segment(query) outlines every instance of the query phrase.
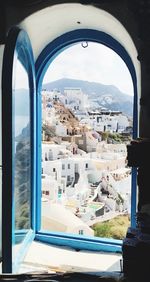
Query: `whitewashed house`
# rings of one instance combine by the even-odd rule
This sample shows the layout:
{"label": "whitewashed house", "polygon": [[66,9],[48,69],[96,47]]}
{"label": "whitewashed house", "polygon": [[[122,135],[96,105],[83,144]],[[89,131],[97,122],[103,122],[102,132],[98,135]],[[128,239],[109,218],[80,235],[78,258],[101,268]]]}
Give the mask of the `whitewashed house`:
{"label": "whitewashed house", "polygon": [[43,143],[42,146],[42,160],[45,161],[51,160],[55,160],[67,157],[71,156],[69,157],[73,156],[72,155],[71,151],[66,149],[66,145],[65,143],[61,143],[59,146],[59,144],[49,143]]}
{"label": "whitewashed house", "polygon": [[66,106],[76,111],[77,110],[82,111],[89,106],[88,96],[83,93],[81,89],[82,88],[67,87],[64,89],[65,101],[65,106]]}
{"label": "whitewashed house", "polygon": [[65,178],[66,180],[67,186],[72,184],[73,181],[75,177],[75,169],[74,162],[72,158],[68,158],[64,159],[61,159],[61,176]]}
{"label": "whitewashed house", "polygon": [[60,185],[58,181],[59,180],[54,179],[52,176],[48,176],[47,174],[44,175],[43,173],[42,177],[42,181],[41,185],[42,189],[42,198],[44,198],[48,199],[52,202],[56,203],[58,199],[58,193]]}
{"label": "whitewashed house", "polygon": [[128,116],[123,115],[119,115],[118,118],[118,132],[122,132],[126,130],[125,129],[129,126],[129,121],[127,117]]}
{"label": "whitewashed house", "polygon": [[85,223],[79,218],[70,211],[60,204],[51,204],[51,206],[49,202],[43,202],[42,207],[42,228],[46,230],[61,232],[69,233],[74,234],[90,236],[94,236],[94,231]]}
{"label": "whitewashed house", "polygon": [[46,161],[42,162],[42,173],[51,176],[58,181],[62,180],[61,179],[61,169],[62,163],[61,165],[61,160],[56,160],[52,161]]}

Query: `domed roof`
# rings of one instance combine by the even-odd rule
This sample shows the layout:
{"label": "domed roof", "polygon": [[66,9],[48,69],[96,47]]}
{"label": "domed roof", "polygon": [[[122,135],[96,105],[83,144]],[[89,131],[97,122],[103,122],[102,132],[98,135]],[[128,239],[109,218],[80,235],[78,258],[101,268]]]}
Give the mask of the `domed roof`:
{"label": "domed roof", "polygon": [[53,107],[51,103],[48,103],[46,107],[48,108],[52,108]]}

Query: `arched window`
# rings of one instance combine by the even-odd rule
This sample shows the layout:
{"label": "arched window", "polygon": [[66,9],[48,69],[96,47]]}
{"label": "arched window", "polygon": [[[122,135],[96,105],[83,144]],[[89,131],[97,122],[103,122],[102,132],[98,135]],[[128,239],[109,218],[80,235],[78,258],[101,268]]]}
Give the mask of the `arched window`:
{"label": "arched window", "polygon": [[[108,34],[96,30],[84,29],[76,30],[67,33],[54,40],[54,41],[47,45],[38,58],[36,64],[37,85],[38,97],[38,107],[41,108],[41,98],[42,82],[45,74],[49,65],[60,52],[78,42],[87,41],[96,42],[104,45],[110,48],[116,52],[124,61],[128,68],[132,78],[134,91],[134,96],[133,119],[133,138],[136,138],[137,134],[137,82],[135,69],[131,59],[124,47],[118,42]],[[91,239],[91,238],[87,241],[83,236],[82,246],[88,248],[88,242],[93,242],[92,248],[94,249],[98,248],[107,250],[111,250],[115,248],[121,250],[121,242],[115,240],[109,239],[108,240],[101,238]],[[131,226],[135,226],[136,202],[136,170],[133,169],[132,174],[132,180],[131,203]],[[46,234],[46,238],[41,228],[41,215],[39,211],[37,221],[38,238],[43,241],[53,242],[53,236]],[[74,240],[71,244],[75,245],[78,241],[78,237],[73,236],[73,237],[66,234],[65,236],[70,238],[74,238]],[[61,244],[62,240],[62,236],[58,234],[58,244]],[[41,199],[38,198],[37,208],[40,210],[41,202],[40,204]],[[38,129],[39,133],[38,136],[41,137],[41,131],[40,124],[38,124]],[[38,148],[41,148],[41,139],[39,138],[38,143]],[[40,173],[38,182],[39,188],[37,189],[41,190],[40,183]],[[41,150],[38,149],[38,158],[41,154]],[[40,167],[40,160],[38,166]],[[97,245],[99,241],[100,245]],[[40,116],[38,120],[40,121]]]}
{"label": "arched window", "polygon": [[[34,84],[35,80],[33,55],[31,46],[28,38],[23,30],[18,29],[10,33],[4,54],[2,96],[2,111],[4,124],[3,125],[3,159],[2,163],[3,167],[3,221],[9,224],[4,224],[2,237],[3,243],[3,271],[7,273],[12,271],[12,264],[16,267],[25,253],[25,249],[34,238],[41,241],[61,245],[68,245],[76,249],[84,249],[100,251],[109,251],[120,252],[122,241],[102,238],[96,238],[77,235],[53,232],[47,232],[41,229],[41,174],[45,168],[41,163],[41,133],[42,129],[41,120],[41,90],[43,78],[49,65],[61,51],[79,42],[94,42],[102,44],[112,49],[123,59],[129,70],[132,78],[134,91],[134,103],[133,138],[137,138],[137,121],[138,117],[137,102],[137,84],[136,71],[134,65],[137,58],[134,45],[129,35],[121,24],[108,13],[89,5],[85,6],[80,4],[65,4],[65,10],[63,5],[57,5],[44,10],[39,11],[40,18],[36,13],[27,18],[24,22],[20,23],[20,27],[30,32],[30,38],[33,44],[36,63],[36,75],[37,95],[35,95],[36,88]],[[23,168],[20,174],[20,166],[18,161],[18,173],[14,164],[16,146],[14,145],[20,141],[20,137],[24,138],[28,133],[31,137],[30,147],[25,147],[25,153],[30,148],[26,165],[27,170],[31,159],[31,165],[26,180],[28,189],[26,194],[29,194],[28,209],[29,211],[28,216],[28,231],[25,227],[15,230],[15,210],[14,187],[14,179],[23,184],[25,163],[23,165],[24,157],[22,159]],[[71,194],[75,185],[77,192],[77,200],[86,207],[86,202],[83,193],[84,189],[82,180],[78,183],[79,176],[82,175],[82,162],[78,161],[75,164],[75,177],[70,179],[70,189],[66,188],[67,177],[65,177],[65,159],[64,162],[64,176],[58,184],[55,180],[60,180],[59,170],[61,165],[59,157],[55,164],[56,166],[57,176],[52,185],[54,189],[53,197],[59,190],[59,186],[63,192]],[[17,95],[17,91],[13,87],[12,79],[17,77],[15,65],[17,57],[23,67],[29,84],[27,89],[28,107],[24,107],[24,100],[22,95]],[[136,170],[132,169],[131,217],[131,226],[135,226],[136,200]],[[20,135],[14,136],[14,130],[17,126],[16,119],[20,124],[19,110],[23,116],[25,108],[28,108],[28,115],[31,121],[30,127],[26,126],[26,131],[23,123]],[[37,39],[37,34],[35,31],[37,28],[37,20],[38,18],[42,28],[41,36]],[[45,139],[49,140],[52,135],[55,140],[55,132],[52,130],[47,130]],[[13,255],[14,251],[14,243],[22,242],[21,248],[17,248],[18,252]],[[104,212],[104,206],[99,210],[96,203],[91,208],[97,211],[101,214]],[[73,23],[73,15],[75,14],[83,19],[83,25],[81,25],[81,21],[76,19]],[[68,138],[72,138],[73,130],[67,127],[69,134]],[[52,21],[41,21],[46,14],[48,20],[53,16]],[[53,20],[57,24],[54,29],[50,26]],[[133,45],[128,48],[129,54],[124,47],[129,44]],[[43,159],[46,157],[47,166],[49,162],[48,156],[43,155]],[[23,153],[20,146],[17,146],[17,150]],[[104,131],[106,131],[107,127],[103,123]],[[107,183],[104,182],[105,189],[107,190]],[[14,108],[15,103],[18,103],[18,107]],[[57,98],[55,104],[60,103]],[[59,201],[63,201],[63,197],[60,197]],[[134,53],[131,60],[132,49]],[[109,28],[114,31],[109,33]],[[52,175],[52,169],[48,172]],[[19,189],[21,191],[22,187],[20,184]],[[81,210],[83,216],[85,211]],[[66,18],[66,11],[69,13]],[[77,106],[76,111],[81,107]],[[112,27],[108,26],[112,22]],[[42,180],[46,180],[45,175]],[[92,191],[94,193],[95,184]],[[84,12],[87,8],[88,13]],[[83,187],[82,191],[78,188]],[[89,17],[90,11],[92,16]],[[114,28],[118,25],[118,29]],[[79,230],[83,230],[81,226]],[[47,188],[42,192],[47,191]],[[21,176],[19,180],[18,175]],[[109,210],[110,206],[106,208]]]}

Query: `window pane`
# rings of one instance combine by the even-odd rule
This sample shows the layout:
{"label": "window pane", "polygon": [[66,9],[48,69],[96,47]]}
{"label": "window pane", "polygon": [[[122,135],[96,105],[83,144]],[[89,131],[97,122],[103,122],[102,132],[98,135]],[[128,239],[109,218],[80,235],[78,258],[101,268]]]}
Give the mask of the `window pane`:
{"label": "window pane", "polygon": [[[0,230],[2,230],[2,117],[0,120],[0,130],[1,134],[0,141]],[[0,259],[2,256],[2,231],[0,234]],[[0,55],[2,58],[3,54],[3,48],[0,48]],[[2,110],[2,96],[1,94],[0,101],[0,107]]]}
{"label": "window pane", "polygon": [[[120,239],[124,237],[127,229],[130,224],[131,196],[131,170],[127,165],[126,158],[127,152],[126,145],[131,141],[133,126],[133,87],[131,78],[128,69],[120,57],[107,47],[94,43],[90,42],[87,49],[82,48],[81,44],[77,44],[62,52],[51,64],[48,70],[43,83],[42,101],[42,170],[45,178],[42,177],[42,229],[53,231],[63,232],[82,235]],[[46,162],[43,157],[51,151],[51,158]],[[49,195],[44,194],[48,189]]]}
{"label": "window pane", "polygon": [[[14,108],[13,117],[13,153],[13,179],[14,187],[13,196],[15,200],[13,210],[14,208],[14,224],[13,222],[14,230],[14,242],[17,246],[22,242],[31,226],[30,205],[30,201],[31,197],[30,193],[31,189],[31,151],[30,128],[30,98],[28,76],[26,71],[24,67],[18,59],[17,63],[13,73],[14,77],[13,94],[13,110]],[[15,251],[19,248],[15,247]]]}
{"label": "window pane", "polygon": [[[0,195],[2,195],[2,168],[0,168]],[[0,226],[2,229],[2,220],[1,216],[2,208],[2,199],[1,201],[2,197],[0,197]],[[2,258],[2,237],[1,239],[2,236],[0,232],[0,258]]]}

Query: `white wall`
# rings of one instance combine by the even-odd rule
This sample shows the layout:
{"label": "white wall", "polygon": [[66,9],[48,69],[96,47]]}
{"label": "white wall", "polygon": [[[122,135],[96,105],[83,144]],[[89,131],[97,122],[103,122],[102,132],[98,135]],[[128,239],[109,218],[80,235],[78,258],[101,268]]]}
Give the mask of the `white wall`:
{"label": "white wall", "polygon": [[56,202],[58,198],[58,185],[60,185],[61,186],[59,182],[55,180],[48,176],[45,177],[47,178],[42,178],[42,191],[49,191],[49,195],[43,194],[42,196],[49,199],[54,201]]}
{"label": "white wall", "polygon": [[[65,167],[66,168],[62,169],[62,177],[68,177],[66,176],[70,175],[70,178],[74,178],[75,174],[74,161],[70,159],[66,158],[67,159],[61,159],[62,166],[63,164]],[[70,165],[70,168],[68,168],[68,165]]]}
{"label": "white wall", "polygon": [[59,124],[55,126],[56,131],[55,132],[57,136],[67,136],[67,130],[66,126],[65,126],[60,123]]}
{"label": "white wall", "polygon": [[[42,162],[43,174],[46,174],[50,176],[50,175],[54,177],[54,178],[56,177],[58,181],[61,181],[61,173],[62,169],[61,166],[62,168],[61,160],[55,160],[53,161],[48,161]],[[54,173],[53,169],[54,167],[55,171]]]}
{"label": "white wall", "polygon": [[[60,4],[45,8],[31,15],[19,24],[23,28],[27,31],[32,42],[33,49],[35,60],[37,59],[39,55],[46,45],[60,36],[67,32],[79,29],[92,29],[104,32],[111,36],[115,39],[124,47],[131,58],[136,70],[137,78],[138,102],[139,102],[141,91],[141,72],[140,63],[137,58],[138,56],[134,43],[130,35],[121,22],[109,13],[104,10],[95,7],[90,5],[84,5],[77,3],[67,3],[63,4]],[[80,25],[77,23],[80,22]]]}

